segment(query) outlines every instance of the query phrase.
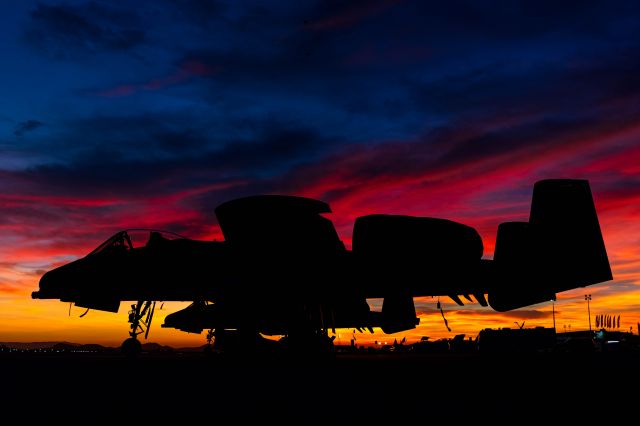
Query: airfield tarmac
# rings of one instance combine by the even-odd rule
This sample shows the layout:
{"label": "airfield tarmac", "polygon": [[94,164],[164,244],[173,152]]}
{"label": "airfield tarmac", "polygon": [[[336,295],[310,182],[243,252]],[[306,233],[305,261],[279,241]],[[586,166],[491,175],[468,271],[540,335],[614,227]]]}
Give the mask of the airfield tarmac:
{"label": "airfield tarmac", "polygon": [[128,360],[117,354],[12,354],[0,356],[1,416],[16,415],[24,421],[64,419],[65,424],[93,424],[179,420],[225,420],[224,424],[250,418],[251,424],[282,420],[303,424],[351,422],[381,424],[403,424],[412,419],[425,424],[439,419],[451,422],[488,420],[511,424],[535,422],[561,418],[594,420],[598,416],[619,413],[621,409],[635,411],[640,373],[640,355],[632,353],[559,354],[555,353],[486,355],[476,354],[339,354],[331,361],[250,358],[228,359],[196,353],[175,354],[143,354],[138,360]]}

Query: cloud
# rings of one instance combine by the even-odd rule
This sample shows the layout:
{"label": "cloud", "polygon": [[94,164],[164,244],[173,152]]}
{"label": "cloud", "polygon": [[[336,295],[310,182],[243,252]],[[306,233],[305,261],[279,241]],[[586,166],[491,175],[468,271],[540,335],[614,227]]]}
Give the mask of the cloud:
{"label": "cloud", "polygon": [[45,124],[37,120],[33,120],[31,119],[20,123],[16,125],[14,131],[14,135],[20,137],[27,133],[31,132],[43,126]]}
{"label": "cloud", "polygon": [[409,45],[399,44],[400,45],[382,46],[376,46],[372,45],[366,46],[347,56],[344,61],[345,65],[358,67],[374,65],[381,65],[396,66],[400,64],[409,64],[422,61],[428,57],[430,53],[430,49],[421,45],[417,44],[413,46]]}
{"label": "cloud", "polygon": [[[24,292],[24,286],[19,284],[12,283],[3,281],[0,281],[0,294],[18,294]],[[1,280],[1,275],[0,278]]]}
{"label": "cloud", "polygon": [[[459,310],[455,311],[455,316],[480,316],[484,315],[491,316],[499,315],[500,317],[504,317],[520,319],[541,319],[550,318],[554,314],[550,311],[543,311],[527,309],[522,309],[498,313],[492,310],[482,310],[470,309],[468,310]],[[560,315],[559,311],[556,311],[556,315]]]}
{"label": "cloud", "polygon": [[[373,2],[392,5],[385,12],[357,22],[363,24],[337,35],[329,31],[300,31],[291,23],[279,21],[272,24],[258,15],[247,12],[224,28],[224,36],[235,39],[243,48],[235,49],[211,43],[187,49],[182,58],[225,70],[213,79],[197,79],[200,89],[197,94],[213,105],[239,105],[249,110],[246,99],[253,99],[272,110],[306,100],[313,104],[315,121],[330,115],[340,115],[341,123],[331,123],[333,128],[347,129],[351,139],[358,137],[364,141],[414,137],[431,130],[446,127],[458,129],[468,121],[473,123],[502,117],[529,116],[533,132],[545,120],[549,132],[557,125],[591,119],[605,101],[638,92],[637,77],[640,63],[632,52],[638,49],[632,41],[615,49],[596,48],[585,53],[583,46],[590,42],[575,28],[590,22],[590,12],[598,6],[590,3],[574,13],[545,2],[539,8],[500,8],[500,16],[463,1],[467,14],[452,13],[451,6],[421,5],[414,2]],[[318,7],[297,12],[301,16],[331,16],[351,7],[366,8],[369,3],[322,2]],[[127,83],[109,94],[117,95],[135,93],[134,85]],[[601,23],[605,46],[615,36],[605,24]],[[274,42],[271,36],[276,27],[288,35],[284,40]],[[461,27],[453,35],[442,23],[452,21]],[[503,132],[505,146],[518,140]],[[518,43],[503,35],[511,32],[518,33]],[[479,141],[466,149],[482,150],[483,144]],[[554,49],[549,49],[545,41],[548,36],[554,40]],[[511,18],[529,28],[519,33],[521,24],[514,25]],[[529,24],[525,18],[530,15],[540,18]],[[246,41],[247,27],[256,36]],[[468,22],[477,15],[482,23]],[[516,123],[524,127],[523,119]],[[292,107],[289,113],[298,114]]]}
{"label": "cloud", "polygon": [[[129,199],[139,197],[152,197],[197,186],[234,181],[253,181],[253,191],[274,189],[270,181],[295,165],[323,155],[335,146],[336,141],[300,123],[282,121],[276,118],[221,122],[202,120],[191,115],[173,114],[145,114],[138,116],[99,116],[70,120],[59,134],[47,137],[46,146],[56,145],[59,149],[51,152],[50,158],[23,170],[4,172],[2,189],[14,195],[23,191],[41,195],[76,197]],[[40,145],[33,145],[31,149],[38,151]]]}
{"label": "cloud", "polygon": [[146,82],[123,84],[96,92],[98,96],[110,98],[114,98],[132,95],[141,91],[156,91],[187,82],[196,77],[202,77],[215,74],[220,71],[220,67],[213,67],[195,60],[184,61],[174,72],[164,76],[152,79]]}
{"label": "cloud", "polygon": [[[353,145],[315,165],[311,164],[292,171],[286,179],[296,189],[305,188],[318,195],[329,190],[346,186],[354,189],[363,185],[371,186],[374,181],[392,185],[402,185],[411,181],[424,181],[454,189],[456,184],[464,185],[473,183],[477,188],[478,178],[488,185],[497,173],[511,173],[513,166],[525,170],[538,168],[546,164],[574,159],[575,152],[580,151],[583,156],[590,147],[602,147],[607,145],[609,135],[623,129],[635,129],[636,115],[618,121],[609,118],[600,122],[591,117],[563,122],[550,121],[545,118],[531,122],[513,123],[506,127],[489,127],[482,123],[476,126],[461,125],[457,132],[434,131],[410,141],[392,141],[370,145]],[[501,184],[498,179],[493,184]]]}
{"label": "cloud", "polygon": [[169,0],[168,2],[177,8],[178,11],[186,18],[195,23],[204,27],[208,26],[212,20],[219,18],[225,14],[228,10],[228,6],[226,3],[216,0]]}
{"label": "cloud", "polygon": [[335,2],[321,2],[317,17],[304,21],[305,29],[313,31],[323,31],[341,29],[351,27],[366,19],[379,14],[396,4],[401,2],[401,0],[375,0],[377,1]]}
{"label": "cloud", "polygon": [[46,56],[59,59],[77,59],[83,56],[106,51],[126,51],[139,45],[144,41],[145,33],[139,26],[137,15],[129,11],[121,11],[104,3],[91,2],[77,5],[63,4],[53,5],[39,4],[30,12],[30,20],[24,33],[24,39],[32,46]]}

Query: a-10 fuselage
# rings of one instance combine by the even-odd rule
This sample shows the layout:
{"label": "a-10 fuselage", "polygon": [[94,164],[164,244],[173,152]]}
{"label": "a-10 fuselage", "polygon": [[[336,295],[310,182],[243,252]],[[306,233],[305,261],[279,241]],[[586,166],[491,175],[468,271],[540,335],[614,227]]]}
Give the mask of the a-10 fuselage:
{"label": "a-10 fuselage", "polygon": [[[330,212],[329,206],[321,201],[298,197],[265,195],[232,200],[219,206],[215,211],[226,241],[198,241],[156,231],[146,231],[142,240],[126,230],[116,234],[87,256],[43,274],[34,298],[63,300],[84,307],[116,312],[121,301],[195,301],[195,305],[167,320],[169,327],[174,319],[176,328],[186,329],[247,327],[270,334],[284,334],[306,322],[317,328],[380,327],[390,332],[414,327],[417,322],[412,297],[446,295],[459,302],[459,295],[472,296],[484,306],[487,300],[495,310],[505,311],[553,299],[556,292],[608,280],[612,277],[588,182],[564,179],[540,181],[535,186],[529,222],[507,222],[499,226],[494,260],[483,259],[483,242],[474,228],[444,219],[391,215],[371,215],[358,218],[354,225],[352,250],[346,250],[329,219],[321,215]],[[384,298],[382,313],[370,312],[366,298]]]}

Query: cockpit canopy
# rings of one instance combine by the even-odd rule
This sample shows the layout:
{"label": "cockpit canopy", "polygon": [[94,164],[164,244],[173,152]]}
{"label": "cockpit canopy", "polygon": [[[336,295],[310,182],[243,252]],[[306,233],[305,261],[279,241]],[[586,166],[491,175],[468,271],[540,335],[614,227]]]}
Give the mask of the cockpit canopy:
{"label": "cockpit canopy", "polygon": [[128,251],[138,248],[151,246],[158,242],[167,240],[186,239],[186,238],[178,234],[171,232],[152,229],[136,228],[121,231],[113,235],[88,254],[91,256],[107,251],[114,250],[121,250]]}

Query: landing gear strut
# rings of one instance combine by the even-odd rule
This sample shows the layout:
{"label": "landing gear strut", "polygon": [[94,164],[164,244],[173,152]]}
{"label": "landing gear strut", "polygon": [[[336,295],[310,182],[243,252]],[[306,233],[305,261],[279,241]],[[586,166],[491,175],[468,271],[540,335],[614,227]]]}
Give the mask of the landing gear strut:
{"label": "landing gear strut", "polygon": [[207,333],[206,339],[207,343],[207,344],[204,348],[204,352],[209,355],[212,351],[212,346],[215,339],[215,333],[214,329],[210,329]]}
{"label": "landing gear strut", "polygon": [[130,337],[124,341],[121,347],[121,350],[124,355],[128,357],[136,357],[141,351],[141,344],[137,337],[140,334],[144,333],[145,340],[148,336],[155,309],[156,301],[138,301],[136,305],[131,305],[128,322],[131,324],[129,333]]}

